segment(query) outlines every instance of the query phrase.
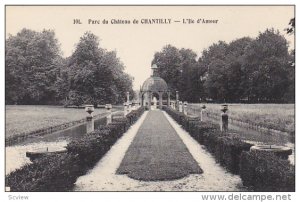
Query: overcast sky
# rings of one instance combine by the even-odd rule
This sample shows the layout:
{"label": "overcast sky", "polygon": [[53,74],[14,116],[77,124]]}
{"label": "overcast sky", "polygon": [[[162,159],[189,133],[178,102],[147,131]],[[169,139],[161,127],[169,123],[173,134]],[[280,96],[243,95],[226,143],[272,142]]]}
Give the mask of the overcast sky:
{"label": "overcast sky", "polygon": [[[108,50],[116,50],[118,56],[126,67],[125,71],[134,77],[134,88],[138,89],[145,79],[150,76],[150,66],[155,52],[160,51],[165,44],[170,44],[180,48],[190,48],[200,55],[203,50],[212,44],[221,40],[228,42],[244,36],[256,37],[259,33],[264,31],[268,28],[274,28],[279,30],[282,35],[283,33],[292,46],[294,46],[293,36],[285,35],[284,30],[288,25],[290,19],[294,17],[294,7],[290,6],[204,6],[177,6],[169,7],[163,6],[137,7],[127,6],[123,7],[79,6],[42,7],[36,6],[15,7],[6,6],[6,36],[10,34],[14,35],[23,28],[26,28],[38,31],[45,29],[53,29],[61,45],[61,49],[64,56],[70,56],[74,50],[75,46],[79,39],[86,31],[90,31],[100,38],[100,46]],[[130,20],[131,24],[88,24],[88,19],[101,21],[106,18],[110,23],[111,19]],[[171,24],[133,24],[134,19],[140,20],[151,19],[171,19]],[[203,19],[218,20],[217,24],[183,24],[182,21],[189,18],[192,19]],[[74,19],[80,19],[82,24],[73,24]]]}

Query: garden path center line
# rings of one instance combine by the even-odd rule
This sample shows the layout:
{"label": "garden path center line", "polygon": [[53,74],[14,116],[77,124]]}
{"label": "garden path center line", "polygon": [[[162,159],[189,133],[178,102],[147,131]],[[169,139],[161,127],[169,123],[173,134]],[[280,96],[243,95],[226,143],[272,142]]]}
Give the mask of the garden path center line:
{"label": "garden path center line", "polygon": [[141,181],[130,178],[126,175],[118,175],[116,172],[129,146],[136,135],[139,128],[145,119],[149,111],[146,111],[136,123],[130,127],[130,129],[120,138],[97,164],[97,165],[86,174],[78,178],[73,191],[217,191],[241,191],[241,180],[239,176],[230,174],[222,167],[216,163],[212,155],[206,151],[204,146],[202,146],[197,142],[172,119],[168,114],[164,113],[167,118],[189,150],[195,159],[204,171],[202,174],[194,174],[177,180],[167,181]]}
{"label": "garden path center line", "polygon": [[117,171],[117,174],[125,174],[134,179],[149,181],[157,181],[172,180],[182,178],[191,174],[201,174],[203,172],[196,161],[190,153],[185,145],[165,116],[161,110],[151,110],[142,124],[128,149],[120,166]]}

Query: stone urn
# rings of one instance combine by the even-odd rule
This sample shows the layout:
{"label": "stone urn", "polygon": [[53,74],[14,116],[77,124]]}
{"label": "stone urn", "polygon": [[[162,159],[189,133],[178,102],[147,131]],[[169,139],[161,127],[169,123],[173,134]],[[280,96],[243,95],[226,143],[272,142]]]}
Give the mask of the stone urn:
{"label": "stone urn", "polygon": [[221,105],[221,110],[224,114],[225,113],[228,111],[228,105],[224,104],[225,105]]}
{"label": "stone urn", "polygon": [[106,104],[105,107],[107,110],[111,110],[112,109],[112,105],[110,104]]}
{"label": "stone urn", "polygon": [[85,105],[85,110],[88,114],[87,118],[92,118],[92,114],[94,111],[94,105]]}

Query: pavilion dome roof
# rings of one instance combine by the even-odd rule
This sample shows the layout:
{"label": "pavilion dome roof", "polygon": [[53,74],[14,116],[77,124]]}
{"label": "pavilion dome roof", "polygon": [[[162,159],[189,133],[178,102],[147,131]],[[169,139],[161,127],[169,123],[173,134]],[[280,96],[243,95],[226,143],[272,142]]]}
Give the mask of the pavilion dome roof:
{"label": "pavilion dome roof", "polygon": [[144,93],[146,91],[159,92],[164,92],[168,91],[168,86],[166,82],[160,77],[155,76],[151,76],[146,80],[144,82],[141,89]]}

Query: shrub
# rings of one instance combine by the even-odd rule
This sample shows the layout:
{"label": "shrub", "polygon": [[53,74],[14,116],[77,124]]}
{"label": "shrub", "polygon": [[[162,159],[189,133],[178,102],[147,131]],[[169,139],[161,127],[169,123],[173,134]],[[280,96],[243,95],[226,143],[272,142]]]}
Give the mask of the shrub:
{"label": "shrub", "polygon": [[212,134],[213,135],[217,133],[220,133],[218,125],[214,124],[210,122],[193,122],[190,127],[190,131],[189,131],[191,135],[195,139],[199,142],[199,143],[204,144],[204,142],[207,136],[211,136],[208,134]]}
{"label": "shrub", "polygon": [[221,132],[218,125],[210,122],[201,122],[198,118],[185,116],[184,114],[167,107],[163,109],[173,118],[187,130],[192,137],[201,144],[206,146],[207,150],[215,156],[217,162],[218,162],[227,169],[231,172],[235,174],[239,173],[239,168],[240,156],[243,151],[249,151],[252,145],[244,142],[237,136],[233,134]]}
{"label": "shrub", "polygon": [[101,118],[94,120],[94,128],[97,129],[97,128],[107,124],[107,118],[105,117],[101,117]]}
{"label": "shrub", "polygon": [[131,124],[135,123],[144,111],[144,109],[145,108],[141,107],[140,108],[136,110],[132,110],[131,112],[126,115],[127,121],[128,119],[129,124]]}
{"label": "shrub", "polygon": [[80,139],[75,140],[69,143],[67,146],[68,153],[59,155],[57,154],[44,157],[35,161],[31,164],[29,164],[9,174],[6,178],[6,186],[10,187],[12,191],[66,191],[73,186],[77,178],[85,173],[89,169],[93,167],[122,135],[128,128],[132,124],[141,116],[144,111],[144,107],[131,112],[128,117],[114,119],[113,122],[105,126],[101,125],[94,131],[85,135]]}
{"label": "shrub", "polygon": [[83,174],[83,170],[80,166],[80,162],[78,157],[74,155],[66,154],[56,154],[36,160],[34,163],[25,165],[25,166],[9,174],[6,178],[5,184],[13,191],[67,191],[76,181],[77,177]]}
{"label": "shrub", "polygon": [[221,165],[225,167],[231,172],[235,174],[239,174],[239,169],[241,153],[244,151],[249,151],[252,144],[247,143],[242,141],[241,140],[240,138],[234,135],[230,135],[226,136],[218,137],[216,146],[215,151],[215,156],[217,160]]}
{"label": "shrub", "polygon": [[111,123],[120,124],[122,126],[122,130],[124,131],[128,131],[126,130],[128,129],[130,125],[127,118],[125,117],[115,117],[114,119],[113,117],[113,122]]}
{"label": "shrub", "polygon": [[184,114],[183,113],[172,109],[172,108],[165,106],[164,105],[162,109],[166,111],[178,124],[182,125],[184,117]]}
{"label": "shrub", "polygon": [[242,152],[241,158],[240,169],[240,175],[244,185],[251,187],[255,191],[295,191],[295,166],[291,165],[288,160],[282,159],[275,155],[270,153],[267,153],[251,151],[252,152]]}
{"label": "shrub", "polygon": [[89,133],[82,138],[71,142],[67,145],[67,151],[73,154],[78,155],[82,163],[88,167],[90,167],[94,165],[109,149],[111,145],[115,142],[117,138],[116,135],[111,133],[111,127],[106,126],[102,126],[96,130],[90,133]]}

